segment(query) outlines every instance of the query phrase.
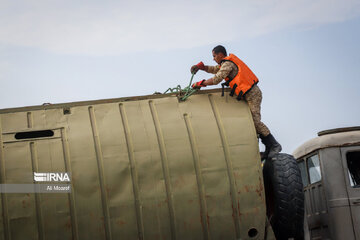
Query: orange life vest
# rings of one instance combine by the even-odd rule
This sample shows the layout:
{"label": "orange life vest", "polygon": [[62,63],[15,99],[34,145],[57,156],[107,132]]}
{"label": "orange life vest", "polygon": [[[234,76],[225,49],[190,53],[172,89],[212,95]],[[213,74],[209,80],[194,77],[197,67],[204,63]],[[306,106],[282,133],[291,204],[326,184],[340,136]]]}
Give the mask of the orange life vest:
{"label": "orange life vest", "polygon": [[257,84],[259,80],[246,64],[233,54],[230,54],[230,55],[224,58],[221,62],[221,63],[227,61],[233,62],[237,67],[238,71],[237,75],[232,79],[231,79],[227,77],[225,80],[226,82],[221,85],[224,86],[228,86],[233,89],[230,91],[230,96],[237,95],[237,100],[241,100],[244,95],[255,85]]}

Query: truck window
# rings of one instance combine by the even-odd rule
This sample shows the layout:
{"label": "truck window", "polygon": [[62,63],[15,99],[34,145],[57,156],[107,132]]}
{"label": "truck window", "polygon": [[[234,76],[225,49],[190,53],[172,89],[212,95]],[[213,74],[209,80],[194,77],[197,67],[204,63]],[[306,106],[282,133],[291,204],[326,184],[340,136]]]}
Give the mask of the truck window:
{"label": "truck window", "polygon": [[349,173],[350,183],[352,187],[360,187],[360,151],[356,151],[358,152],[348,152],[346,155],[347,162]]}
{"label": "truck window", "polygon": [[307,158],[308,171],[310,179],[310,184],[312,184],[321,180],[321,173],[319,159],[318,155],[317,154]]}
{"label": "truck window", "polygon": [[298,164],[301,174],[302,182],[304,187],[308,185],[308,180],[306,170],[305,161],[301,160],[303,161],[298,162]]}

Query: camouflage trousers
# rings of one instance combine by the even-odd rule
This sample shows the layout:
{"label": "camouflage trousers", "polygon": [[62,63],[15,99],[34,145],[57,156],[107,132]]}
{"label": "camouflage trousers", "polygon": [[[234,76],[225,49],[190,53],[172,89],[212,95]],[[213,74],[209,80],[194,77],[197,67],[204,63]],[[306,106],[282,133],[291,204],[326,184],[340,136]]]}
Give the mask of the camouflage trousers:
{"label": "camouflage trousers", "polygon": [[250,91],[246,93],[244,97],[247,102],[249,107],[252,114],[253,119],[255,127],[257,134],[262,134],[260,135],[266,136],[270,134],[270,130],[268,128],[261,120],[261,113],[260,113],[262,97],[262,93],[260,89],[256,84]]}

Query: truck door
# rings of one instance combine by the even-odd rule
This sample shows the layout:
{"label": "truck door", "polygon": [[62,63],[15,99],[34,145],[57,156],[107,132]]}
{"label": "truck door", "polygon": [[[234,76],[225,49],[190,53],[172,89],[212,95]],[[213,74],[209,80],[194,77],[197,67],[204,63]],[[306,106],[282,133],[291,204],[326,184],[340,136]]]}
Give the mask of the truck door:
{"label": "truck door", "polygon": [[[57,128],[57,129],[22,132],[9,131],[2,134],[2,153],[4,158],[1,163],[2,178],[3,183],[20,184],[34,184],[34,172],[68,172],[67,167],[69,164],[65,155],[67,149],[64,143],[64,128]],[[73,199],[67,194],[29,193],[7,193],[3,200],[7,202],[2,204],[8,216],[2,221],[7,221],[9,231],[11,232],[11,238],[25,239],[26,238],[31,239],[31,236],[42,236],[51,239],[58,238],[61,232],[61,238],[71,238],[71,231],[64,231],[66,225],[70,230],[73,226],[70,223],[71,214],[70,203]],[[24,229],[24,231],[19,231],[19,229]]]}
{"label": "truck door", "polygon": [[360,239],[360,146],[356,146],[354,147],[345,147],[341,148],[341,151],[344,169],[345,179],[349,198],[349,202],[351,210],[354,232],[356,239]]}

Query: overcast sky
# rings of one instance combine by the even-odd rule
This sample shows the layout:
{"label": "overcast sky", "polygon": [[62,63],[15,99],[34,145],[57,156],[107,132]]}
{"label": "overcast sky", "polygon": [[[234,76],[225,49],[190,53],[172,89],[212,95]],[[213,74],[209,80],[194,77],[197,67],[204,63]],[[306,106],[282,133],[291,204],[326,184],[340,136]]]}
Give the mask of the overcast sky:
{"label": "overcast sky", "polygon": [[[259,85],[263,92],[262,118],[283,146],[284,151],[291,153],[303,142],[316,136],[317,131],[333,128],[360,125],[360,43],[360,0],[301,0],[187,1],[167,1],[163,0],[143,1],[112,1],[22,0],[14,1],[0,0],[0,82],[1,86],[0,109],[14,107],[37,105],[47,102],[58,103],[153,94],[156,90],[162,92],[179,84],[185,88],[191,77],[189,67],[201,61],[208,65],[215,65],[211,53],[212,48],[219,44],[224,45],[228,51],[237,55],[253,70],[260,80]],[[212,76],[208,74],[200,73],[195,76],[196,81]]]}

